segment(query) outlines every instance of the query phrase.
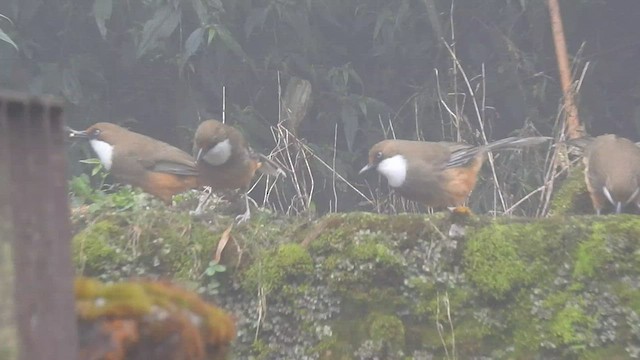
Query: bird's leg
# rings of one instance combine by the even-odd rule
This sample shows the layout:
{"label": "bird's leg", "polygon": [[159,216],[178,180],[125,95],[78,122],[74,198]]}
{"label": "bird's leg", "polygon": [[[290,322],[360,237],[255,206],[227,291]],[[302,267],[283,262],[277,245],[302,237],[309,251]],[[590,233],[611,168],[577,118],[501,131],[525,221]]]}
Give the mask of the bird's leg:
{"label": "bird's leg", "polygon": [[244,192],[243,197],[244,195],[245,201],[245,206],[246,210],[243,214],[239,215],[235,218],[238,223],[239,224],[250,219],[251,216],[250,211],[249,197],[247,192]]}
{"label": "bird's leg", "polygon": [[210,187],[206,187],[204,191],[206,195],[203,200],[202,196],[201,194],[197,208],[193,211],[190,211],[191,215],[198,217],[202,215],[204,211],[203,210],[204,207],[212,195],[212,188]]}

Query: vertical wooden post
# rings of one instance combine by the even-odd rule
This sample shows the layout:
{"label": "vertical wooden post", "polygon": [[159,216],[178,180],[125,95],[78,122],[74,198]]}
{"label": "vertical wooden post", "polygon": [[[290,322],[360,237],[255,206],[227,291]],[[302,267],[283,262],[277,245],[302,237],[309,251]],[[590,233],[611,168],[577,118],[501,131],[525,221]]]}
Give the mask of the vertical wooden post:
{"label": "vertical wooden post", "polygon": [[580,122],[576,103],[574,99],[575,95],[572,84],[568,53],[567,51],[559,4],[557,0],[547,0],[547,4],[550,14],[551,25],[558,65],[561,84],[564,97],[565,123],[565,128],[569,139],[581,138],[585,133],[584,128]]}
{"label": "vertical wooden post", "polygon": [[27,360],[66,359],[77,359],[77,336],[73,289],[74,272],[71,257],[69,213],[66,184],[66,163],[64,149],[65,132],[63,127],[62,104],[48,98],[37,98],[3,91],[0,95],[0,131],[4,134],[0,139],[4,143],[1,148],[8,162],[10,196],[13,224],[14,297],[19,341],[19,358]]}

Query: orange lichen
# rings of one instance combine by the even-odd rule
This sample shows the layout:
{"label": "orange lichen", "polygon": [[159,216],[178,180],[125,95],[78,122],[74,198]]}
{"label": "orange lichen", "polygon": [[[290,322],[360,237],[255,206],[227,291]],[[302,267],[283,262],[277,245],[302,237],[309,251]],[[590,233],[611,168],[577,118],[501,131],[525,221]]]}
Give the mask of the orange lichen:
{"label": "orange lichen", "polygon": [[231,317],[219,308],[207,303],[195,294],[166,282],[154,281],[136,281],[113,284],[102,284],[95,280],[80,278],[75,283],[77,316],[81,329],[81,359],[90,358],[112,360],[141,359],[141,358],[198,360],[213,359],[223,359],[231,341],[235,338],[235,325]]}

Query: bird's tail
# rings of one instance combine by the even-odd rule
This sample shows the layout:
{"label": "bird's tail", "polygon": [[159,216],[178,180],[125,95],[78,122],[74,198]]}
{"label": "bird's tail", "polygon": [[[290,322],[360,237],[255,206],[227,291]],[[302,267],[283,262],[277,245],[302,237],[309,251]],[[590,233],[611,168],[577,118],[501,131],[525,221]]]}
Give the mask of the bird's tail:
{"label": "bird's tail", "polygon": [[563,142],[564,144],[576,147],[582,150],[586,148],[595,138],[590,136],[583,136],[585,137],[576,138],[567,140]]}
{"label": "bird's tail", "polygon": [[453,152],[449,161],[445,167],[455,167],[464,165],[479,154],[483,154],[489,151],[508,149],[516,149],[524,147],[539,145],[553,138],[550,137],[541,136],[534,137],[510,137],[499,140],[480,146],[462,149]]}
{"label": "bird's tail", "polygon": [[258,169],[259,172],[268,175],[275,176],[280,175],[286,178],[287,175],[285,171],[283,166],[282,166],[274,160],[273,160],[262,154],[256,154],[259,160],[260,166]]}

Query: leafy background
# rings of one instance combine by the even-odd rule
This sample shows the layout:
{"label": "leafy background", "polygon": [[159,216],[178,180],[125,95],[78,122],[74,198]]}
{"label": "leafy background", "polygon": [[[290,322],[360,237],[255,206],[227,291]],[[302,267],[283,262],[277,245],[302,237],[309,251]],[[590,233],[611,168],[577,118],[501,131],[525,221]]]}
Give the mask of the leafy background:
{"label": "leafy background", "polygon": [[[443,139],[482,143],[481,121],[487,137],[493,140],[516,132],[552,134],[557,125],[561,95],[547,9],[544,1],[518,0],[383,0],[132,0],[5,0],[0,3],[0,81],[2,87],[38,94],[57,94],[67,100],[66,117],[71,126],[81,128],[98,121],[113,121],[186,149],[199,121],[224,114],[227,121],[242,128],[255,148],[269,152],[277,140],[270,130],[281,118],[279,103],[287,84],[295,77],[309,81],[312,87],[311,104],[304,119],[295,130],[307,150],[317,156],[307,168],[305,188],[316,211],[346,210],[371,206],[361,204],[374,192],[355,173],[365,163],[368,147],[388,134],[389,123],[398,138],[438,140]],[[583,0],[561,2],[566,37],[579,86],[581,118],[593,135],[610,131],[637,139],[640,116],[638,83],[640,46],[637,36],[640,2]],[[536,164],[506,180],[507,192],[517,198],[540,183],[542,175],[528,173]],[[496,195],[488,195],[479,207],[491,208]],[[295,186],[283,187],[283,198],[296,193]],[[88,169],[74,162],[73,173]],[[330,165],[330,170],[318,164],[318,158]],[[480,122],[475,109],[473,98],[479,106]],[[363,197],[345,183],[363,191]],[[345,181],[336,181],[337,172]]]}

